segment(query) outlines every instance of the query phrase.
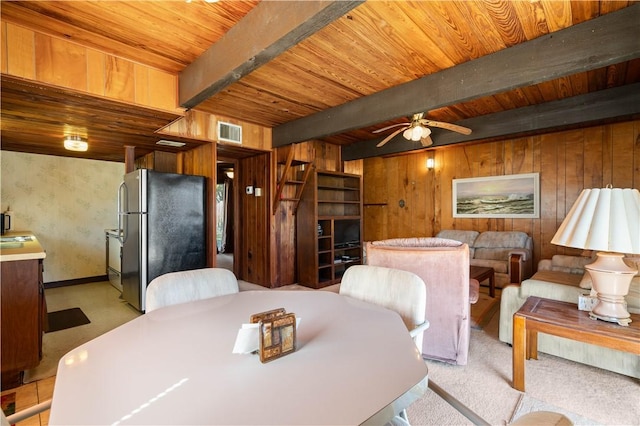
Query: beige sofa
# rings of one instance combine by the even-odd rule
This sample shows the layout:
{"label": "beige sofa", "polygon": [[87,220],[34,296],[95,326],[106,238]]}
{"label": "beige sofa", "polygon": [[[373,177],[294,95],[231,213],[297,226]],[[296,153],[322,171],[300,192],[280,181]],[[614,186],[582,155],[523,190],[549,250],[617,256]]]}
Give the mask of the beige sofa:
{"label": "beige sofa", "polygon": [[435,237],[460,241],[469,245],[470,251],[470,265],[477,266],[490,267],[494,269],[496,287],[503,288],[512,283],[519,283],[532,276],[532,255],[533,245],[531,237],[524,232],[512,231],[490,231],[480,232],[469,230],[442,230]]}
{"label": "beige sofa", "polygon": [[[579,295],[589,295],[591,291],[591,282],[588,272],[585,276],[584,265],[592,263],[593,258],[576,256],[556,255],[551,259],[544,259],[539,262],[538,271],[532,278],[523,281],[521,285],[511,285],[503,289],[501,297],[499,339],[511,345],[513,332],[512,321],[513,315],[525,302],[528,296],[534,296],[578,304]],[[540,333],[538,337],[538,351],[637,378],[640,378],[640,357],[632,354],[602,347]],[[640,275],[633,278],[629,293],[626,298],[628,312],[640,313]]]}
{"label": "beige sofa", "polygon": [[478,289],[479,285],[478,281],[469,279],[469,245],[457,241],[438,238],[405,238],[370,242],[366,242],[366,264],[410,271],[421,277],[427,286],[426,318],[431,324],[424,334],[422,348],[423,357],[460,365],[467,365],[470,334],[470,295],[477,300]]}

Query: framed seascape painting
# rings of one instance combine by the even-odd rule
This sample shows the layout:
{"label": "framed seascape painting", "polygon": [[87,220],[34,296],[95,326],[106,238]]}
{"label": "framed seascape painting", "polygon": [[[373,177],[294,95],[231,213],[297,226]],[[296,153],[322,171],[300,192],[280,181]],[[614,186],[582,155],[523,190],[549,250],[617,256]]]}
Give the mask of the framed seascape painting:
{"label": "framed seascape painting", "polygon": [[452,195],[453,200],[453,217],[462,218],[539,218],[539,173],[531,173],[527,174],[521,174],[474,178],[454,179]]}

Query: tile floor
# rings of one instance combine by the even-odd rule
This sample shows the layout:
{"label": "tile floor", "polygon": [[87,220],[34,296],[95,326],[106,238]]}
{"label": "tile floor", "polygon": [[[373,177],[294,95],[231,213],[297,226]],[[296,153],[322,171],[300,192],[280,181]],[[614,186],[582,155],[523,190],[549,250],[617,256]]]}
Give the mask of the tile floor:
{"label": "tile floor", "polygon": [[[55,380],[55,376],[41,380],[30,383],[14,389],[2,391],[2,396],[15,392],[16,393],[15,404],[16,413],[27,408],[52,398]],[[18,426],[44,426],[48,425],[49,417],[49,409],[37,415],[29,418],[16,424]]]}

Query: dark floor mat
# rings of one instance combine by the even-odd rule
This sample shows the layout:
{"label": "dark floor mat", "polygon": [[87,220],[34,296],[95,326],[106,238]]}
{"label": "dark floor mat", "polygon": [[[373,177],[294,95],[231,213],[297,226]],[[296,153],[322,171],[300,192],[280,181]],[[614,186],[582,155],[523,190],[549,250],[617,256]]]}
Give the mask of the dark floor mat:
{"label": "dark floor mat", "polygon": [[48,323],[45,332],[53,332],[70,328],[82,325],[89,324],[90,320],[88,318],[80,308],[72,308],[59,311],[51,312],[47,314]]}

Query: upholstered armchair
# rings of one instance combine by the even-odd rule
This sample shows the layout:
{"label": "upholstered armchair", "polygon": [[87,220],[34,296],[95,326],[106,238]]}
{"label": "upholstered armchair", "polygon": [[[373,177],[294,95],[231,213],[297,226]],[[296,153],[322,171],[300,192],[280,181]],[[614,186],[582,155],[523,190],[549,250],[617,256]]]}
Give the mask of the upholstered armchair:
{"label": "upholstered armchair", "polygon": [[405,238],[370,242],[366,242],[366,264],[410,271],[422,278],[426,285],[426,319],[430,324],[423,337],[422,352],[423,357],[460,365],[466,365],[468,358],[470,331],[470,293],[477,297],[479,282],[469,279],[469,245],[457,241],[438,238]]}

